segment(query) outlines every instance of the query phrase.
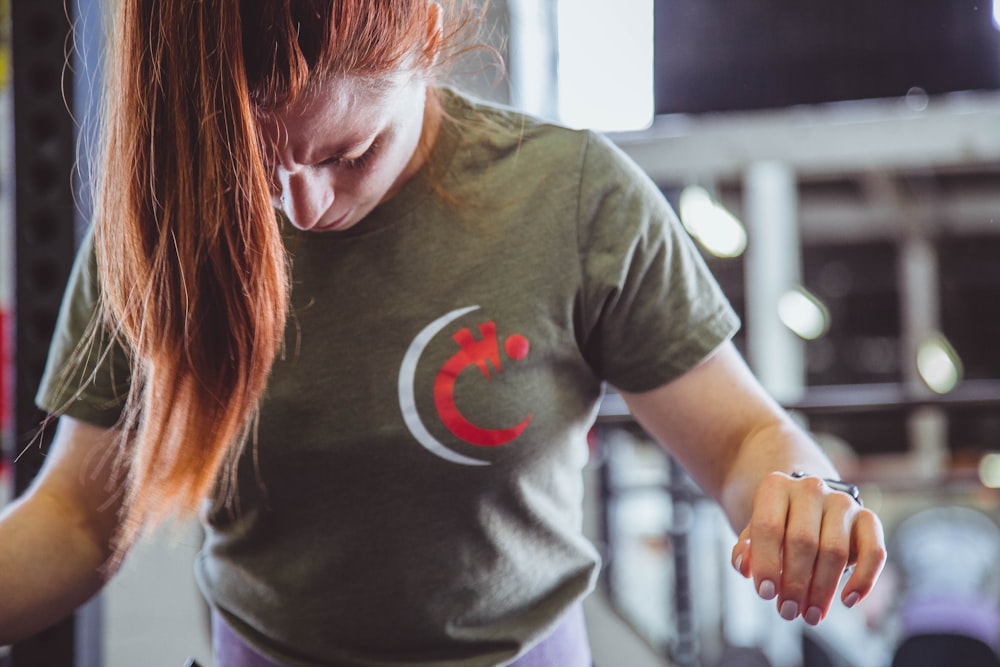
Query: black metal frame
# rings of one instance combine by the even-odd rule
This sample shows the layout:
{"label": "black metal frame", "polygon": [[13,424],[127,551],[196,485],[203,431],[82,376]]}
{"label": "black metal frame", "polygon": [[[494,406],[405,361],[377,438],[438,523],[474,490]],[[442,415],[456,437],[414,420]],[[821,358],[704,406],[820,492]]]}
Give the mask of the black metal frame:
{"label": "black metal frame", "polygon": [[[11,16],[14,111],[15,284],[13,309],[15,362],[12,397],[12,431],[5,440],[9,456],[14,457],[14,494],[22,494],[40,469],[51,434],[38,429],[44,415],[35,407],[34,400],[76,247],[73,167],[75,160],[75,130],[72,115],[73,89],[64,83],[64,75],[72,76],[65,66],[73,0],[34,0],[12,3]],[[13,645],[10,657],[11,667],[59,667],[75,665],[77,628],[72,616],[36,636]]]}

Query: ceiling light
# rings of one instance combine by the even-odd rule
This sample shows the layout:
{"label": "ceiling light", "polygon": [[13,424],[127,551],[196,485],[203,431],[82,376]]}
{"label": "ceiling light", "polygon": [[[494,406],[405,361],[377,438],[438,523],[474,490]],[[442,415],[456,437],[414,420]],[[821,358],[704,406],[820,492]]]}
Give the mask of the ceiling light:
{"label": "ceiling light", "polygon": [[917,354],[917,367],[919,375],[925,384],[935,393],[944,394],[953,390],[962,378],[963,368],[960,357],[943,334],[936,332],[928,337],[919,347]]}
{"label": "ceiling light", "polygon": [[703,247],[715,256],[726,258],[739,256],[745,251],[747,244],[747,235],[743,224],[723,206],[712,198],[708,191],[699,186],[688,186],[682,192],[680,198],[680,217],[686,229]]}
{"label": "ceiling light", "polygon": [[783,324],[800,337],[806,340],[814,340],[820,337],[828,330],[830,321],[829,311],[819,298],[814,295],[801,285],[784,293],[778,303],[778,315]]}

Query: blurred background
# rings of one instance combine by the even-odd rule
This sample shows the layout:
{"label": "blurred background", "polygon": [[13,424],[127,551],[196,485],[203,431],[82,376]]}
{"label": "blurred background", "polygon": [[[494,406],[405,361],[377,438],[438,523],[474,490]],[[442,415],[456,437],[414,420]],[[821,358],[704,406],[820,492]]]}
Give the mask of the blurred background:
{"label": "blurred background", "polygon": [[[568,125],[606,132],[651,175],[678,212],[745,324],[735,341],[767,388],[810,429],[885,522],[892,556],[877,593],[850,612],[837,607],[818,629],[781,620],[728,565],[733,535],[717,509],[633,422],[611,392],[592,434],[592,463],[588,469],[588,530],[606,559],[599,590],[588,600],[587,615],[597,667],[772,665],[776,667],[904,667],[908,665],[996,665],[1000,626],[1000,245],[1000,0],[843,0],[835,4],[768,0],[493,0],[482,37],[504,60],[479,52],[455,67],[454,82],[476,94]],[[87,177],[108,0],[0,0],[0,419],[3,425],[0,506],[25,488],[41,463],[41,447],[27,448],[39,420],[32,402],[77,240],[89,218]],[[180,666],[189,655],[211,666],[205,611],[190,574],[199,532],[191,525],[142,545],[105,593],[66,622],[33,640],[0,650],[2,667]]]}

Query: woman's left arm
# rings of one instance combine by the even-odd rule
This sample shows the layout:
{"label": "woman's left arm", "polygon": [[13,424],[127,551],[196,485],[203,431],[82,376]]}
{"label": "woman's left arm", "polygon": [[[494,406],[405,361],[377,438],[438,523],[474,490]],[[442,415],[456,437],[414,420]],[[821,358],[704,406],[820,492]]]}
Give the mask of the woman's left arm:
{"label": "woman's left arm", "polygon": [[[816,624],[827,614],[846,567],[855,568],[843,588],[841,600],[850,607],[870,593],[886,561],[884,532],[879,517],[846,493],[832,489],[821,480],[838,478],[837,471],[813,439],[763,390],[731,342],[725,343],[706,360],[670,383],[644,393],[621,393],[637,422],[676,457],[702,489],[719,502],[739,537],[732,553],[732,564],[744,577],[752,577],[759,596],[776,600],[780,614],[790,621],[801,614],[809,624]],[[792,477],[794,471],[808,474],[803,477]]]}

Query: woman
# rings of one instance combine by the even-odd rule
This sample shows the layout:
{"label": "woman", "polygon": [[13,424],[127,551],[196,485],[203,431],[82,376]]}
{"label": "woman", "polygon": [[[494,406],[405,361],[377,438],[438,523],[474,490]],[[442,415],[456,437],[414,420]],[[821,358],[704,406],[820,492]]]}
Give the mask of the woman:
{"label": "woman", "polygon": [[831,606],[845,567],[854,566],[841,595],[849,607],[869,593],[886,559],[879,518],[823,480],[837,474],[818,448],[759,388],[729,341],[738,322],[655,186],[608,142],[477,102],[434,81],[461,45],[462,14],[427,0],[121,0],[116,20],[110,69],[104,166],[95,226],[80,252],[38,401],[60,420],[52,453],[36,485],[0,522],[0,643],[38,630],[95,594],[143,530],[172,514],[199,513],[208,534],[196,573],[212,609],[218,665],[590,665],[579,602],[593,586],[599,558],[580,532],[585,442],[605,381],[620,389],[638,419],[722,505],[739,536],[732,563],[785,618],[818,623]]}

